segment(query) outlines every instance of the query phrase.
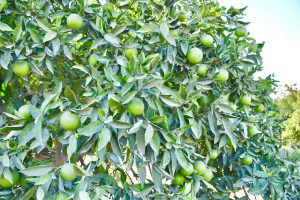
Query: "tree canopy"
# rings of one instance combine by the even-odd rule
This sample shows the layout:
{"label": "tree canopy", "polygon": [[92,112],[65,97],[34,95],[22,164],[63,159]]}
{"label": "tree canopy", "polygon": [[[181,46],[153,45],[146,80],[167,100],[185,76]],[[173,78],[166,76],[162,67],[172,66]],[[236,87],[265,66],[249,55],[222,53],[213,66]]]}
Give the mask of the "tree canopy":
{"label": "tree canopy", "polygon": [[221,7],[216,0],[187,1],[133,0],[120,1],[48,0],[37,1],[23,0],[8,1],[0,0],[0,56],[1,88],[0,93],[2,100],[0,119],[0,197],[8,199],[130,199],[227,199],[242,189],[253,195],[261,195],[266,199],[294,199],[299,196],[299,177],[296,165],[278,153],[282,145],[280,120],[277,115],[278,111],[270,95],[274,90],[276,81],[271,77],[255,80],[253,75],[262,69],[262,58],[260,54],[264,44],[256,42],[247,31],[248,22],[243,21],[245,7],[241,9]]}

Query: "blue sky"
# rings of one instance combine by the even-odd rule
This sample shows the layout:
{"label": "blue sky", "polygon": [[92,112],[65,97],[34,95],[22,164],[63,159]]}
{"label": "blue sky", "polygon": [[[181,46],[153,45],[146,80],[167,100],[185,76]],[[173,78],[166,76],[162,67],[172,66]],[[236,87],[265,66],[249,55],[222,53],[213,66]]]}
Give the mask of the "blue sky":
{"label": "blue sky", "polygon": [[259,42],[265,41],[265,45],[262,53],[264,65],[264,70],[257,75],[263,77],[270,74],[274,74],[276,79],[279,81],[279,85],[290,84],[296,84],[300,87],[300,0],[219,0],[220,4],[229,8],[231,5],[238,8],[248,6],[245,13],[246,14],[245,21],[251,22],[251,24],[247,26],[247,30],[250,32],[250,36],[255,38]]}

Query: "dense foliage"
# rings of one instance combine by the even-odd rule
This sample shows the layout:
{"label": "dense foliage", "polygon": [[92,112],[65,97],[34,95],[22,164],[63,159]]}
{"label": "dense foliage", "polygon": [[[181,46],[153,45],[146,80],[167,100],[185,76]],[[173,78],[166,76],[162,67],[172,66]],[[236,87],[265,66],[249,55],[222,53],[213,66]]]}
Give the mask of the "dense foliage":
{"label": "dense foliage", "polygon": [[284,130],[283,139],[286,141],[287,145],[292,146],[299,143],[300,139],[300,90],[296,87],[292,85],[291,86],[287,85],[285,86],[285,90],[276,100],[276,104],[277,104],[281,114],[285,120],[283,124],[284,126]]}
{"label": "dense foliage", "polygon": [[0,117],[0,199],[98,199],[229,199],[242,189],[253,195],[261,195],[266,199],[294,199],[298,197],[298,172],[295,164],[279,158],[281,128],[275,105],[269,95],[274,91],[275,81],[270,77],[254,81],[253,74],[263,68],[260,53],[263,46],[250,37],[243,19],[243,9],[226,9],[213,0],[192,1],[154,0],[120,1],[48,0],[37,1],[25,0],[6,1],[0,0],[0,59],[2,110]]}

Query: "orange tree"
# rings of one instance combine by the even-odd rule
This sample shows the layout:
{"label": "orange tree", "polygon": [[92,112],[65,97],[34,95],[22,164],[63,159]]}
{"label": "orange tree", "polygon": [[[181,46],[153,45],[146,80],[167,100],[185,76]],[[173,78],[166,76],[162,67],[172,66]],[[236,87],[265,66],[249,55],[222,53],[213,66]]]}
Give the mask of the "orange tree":
{"label": "orange tree", "polygon": [[297,166],[279,158],[281,128],[276,109],[268,94],[274,92],[275,82],[272,78],[254,80],[253,74],[261,70],[262,60],[260,53],[263,46],[250,37],[246,29],[247,23],[242,21],[244,9],[225,8],[220,6],[217,1],[175,1],[171,0],[119,1],[48,0],[40,1],[18,0],[12,1],[0,0],[0,61],[1,83],[0,148],[0,198],[5,199],[167,199],[229,199],[242,189],[253,195],[262,195],[265,199],[298,198],[298,182]]}

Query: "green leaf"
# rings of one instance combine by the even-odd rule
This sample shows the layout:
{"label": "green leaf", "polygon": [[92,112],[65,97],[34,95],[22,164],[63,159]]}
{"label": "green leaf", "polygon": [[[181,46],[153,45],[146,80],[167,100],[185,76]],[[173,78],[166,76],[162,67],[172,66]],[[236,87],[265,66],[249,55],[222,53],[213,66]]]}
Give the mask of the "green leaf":
{"label": "green leaf", "polygon": [[150,124],[148,124],[145,132],[145,145],[147,145],[152,139],[154,131],[152,125]]}
{"label": "green leaf", "polygon": [[43,185],[47,183],[52,180],[52,176],[54,175],[48,173],[43,175],[39,177],[38,177],[34,184],[35,185]]}
{"label": "green leaf", "polygon": [[7,152],[5,152],[2,156],[2,162],[3,166],[8,167],[10,166],[9,162],[9,158],[7,154]]}
{"label": "green leaf", "polygon": [[77,65],[72,66],[72,68],[77,69],[81,71],[87,73],[85,74],[89,74],[89,72],[88,68],[82,65],[77,64]]}
{"label": "green leaf", "polygon": [[73,153],[75,153],[77,148],[77,141],[76,137],[72,134],[69,138],[69,144],[67,148],[67,153],[69,161]]}
{"label": "green leaf", "polygon": [[53,170],[53,167],[52,166],[44,165],[38,165],[40,166],[35,166],[27,168],[23,170],[21,170],[21,173],[25,174],[27,176],[41,176],[46,174]]}
{"label": "green leaf", "polygon": [[176,42],[174,38],[170,35],[169,31],[169,27],[167,23],[163,23],[160,25],[160,29],[161,33],[168,43],[172,45],[176,46]]}
{"label": "green leaf", "polygon": [[104,39],[113,45],[113,46],[117,47],[121,47],[120,43],[120,39],[113,34],[109,33],[104,35]]}
{"label": "green leaf", "polygon": [[127,129],[132,127],[132,125],[125,122],[121,122],[121,121],[114,120],[113,122],[109,123],[110,125],[116,128],[121,129]]}
{"label": "green leaf", "polygon": [[18,41],[20,38],[22,31],[22,20],[16,27],[14,30],[13,35],[14,41]]}
{"label": "green leaf", "polygon": [[64,92],[64,94],[68,100],[69,100],[75,103],[77,102],[77,99],[75,93],[71,90],[69,86],[67,86]]}
{"label": "green leaf", "polygon": [[140,120],[134,124],[128,132],[130,134],[135,133],[140,130],[141,125],[143,124],[143,120]]}
{"label": "green leaf", "polygon": [[82,135],[90,137],[91,136],[100,131],[103,127],[103,123],[101,121],[95,120],[97,121],[94,121],[90,123],[81,129],[78,133],[78,135]]}
{"label": "green leaf", "polygon": [[166,96],[160,96],[161,100],[166,104],[171,107],[176,107],[180,106],[180,102],[179,104],[177,101],[170,97]]}
{"label": "green leaf", "polygon": [[145,33],[154,31],[159,28],[157,24],[153,22],[148,22],[150,23],[146,24],[143,26],[138,30],[136,31],[138,32]]}
{"label": "green leaf", "polygon": [[63,46],[64,55],[69,59],[72,60],[73,58],[71,51],[68,46],[64,45]]}
{"label": "green leaf", "polygon": [[157,155],[159,154],[160,144],[160,138],[158,133],[154,133],[151,139],[150,144],[150,145],[153,150]]}
{"label": "green leaf", "polygon": [[225,132],[228,136],[230,139],[231,143],[236,151],[237,147],[237,139],[235,135],[233,134],[231,129],[232,125],[229,121],[229,120],[223,118],[222,121],[223,119],[223,123],[225,131]]}
{"label": "green leaf", "polygon": [[0,22],[0,30],[3,31],[13,31],[13,29],[8,25],[2,22]]}
{"label": "green leaf", "polygon": [[176,149],[175,151],[175,155],[177,160],[179,164],[182,168],[188,168],[188,163],[187,159],[186,159],[184,154],[183,153],[180,149]]}
{"label": "green leaf", "polygon": [[51,32],[46,32],[48,33],[44,36],[43,43],[47,42],[53,39],[57,36],[57,33],[53,31],[49,31]]}
{"label": "green leaf", "polygon": [[47,32],[51,32],[52,30],[51,31],[51,26],[47,21],[46,19],[38,19],[37,17],[36,21],[41,28]]}
{"label": "green leaf", "polygon": [[254,180],[253,185],[249,188],[248,193],[252,194],[253,195],[261,195],[265,193],[267,188],[268,188],[268,181],[264,179],[257,179],[259,180]]}
{"label": "green leaf", "polygon": [[109,129],[105,127],[104,127],[99,135],[98,141],[97,148],[98,151],[105,147],[106,147],[106,146],[109,142],[111,139],[111,133]]}
{"label": "green leaf", "polygon": [[34,122],[27,124],[23,130],[21,132],[18,138],[18,142],[19,146],[25,146],[29,141],[35,137],[35,136],[32,132],[34,128],[35,124],[33,123]]}

